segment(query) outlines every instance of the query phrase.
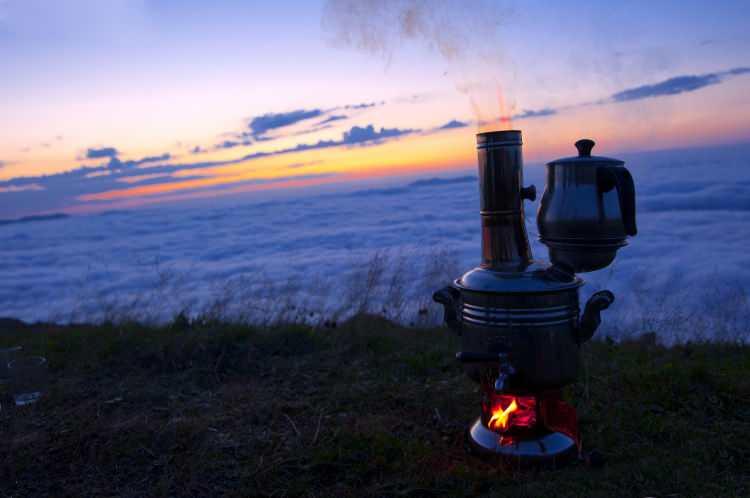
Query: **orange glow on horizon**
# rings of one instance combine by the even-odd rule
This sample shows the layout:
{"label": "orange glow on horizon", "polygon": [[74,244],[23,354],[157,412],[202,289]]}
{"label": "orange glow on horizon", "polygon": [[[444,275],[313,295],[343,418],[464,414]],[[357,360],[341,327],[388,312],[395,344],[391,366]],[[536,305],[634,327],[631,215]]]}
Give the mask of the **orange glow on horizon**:
{"label": "orange glow on horizon", "polygon": [[[471,126],[437,131],[430,129],[378,144],[330,147],[278,154],[273,151],[294,147],[298,143],[316,143],[320,136],[303,140],[291,134],[256,146],[217,150],[197,155],[188,154],[185,147],[171,154],[169,161],[148,163],[136,166],[138,173],[116,178],[120,185],[105,183],[111,190],[80,195],[77,200],[89,205],[63,207],[57,211],[94,211],[126,204],[133,207],[149,203],[285,188],[338,183],[349,181],[476,168],[475,128]],[[704,89],[700,95],[687,94],[679,97],[639,101],[634,103],[571,107],[561,113],[521,120],[515,127],[523,131],[524,159],[527,165],[543,163],[556,158],[576,154],[573,143],[581,137],[592,137],[597,143],[596,153],[615,156],[621,152],[747,141],[750,136],[750,121],[738,106],[731,106],[735,94],[722,93],[717,86]],[[56,145],[45,152],[37,167],[26,169],[29,163],[10,160],[1,171],[5,176],[24,171],[27,177],[47,167],[55,171],[72,171],[75,167],[63,167],[58,155],[65,145]],[[711,111],[702,106],[707,99],[712,99],[733,110],[724,114],[722,120],[709,119]],[[194,163],[236,160],[246,154],[267,151],[269,155],[236,163],[193,168]],[[510,113],[499,92],[496,103],[506,123],[484,124],[486,129],[510,128]],[[161,174],[151,168],[167,162],[176,165],[184,164],[192,167]],[[139,150],[137,154],[130,153],[120,160],[158,155],[154,150]],[[82,164],[105,166],[106,160],[84,160]],[[92,173],[91,177],[111,174],[107,168]],[[659,119],[642,119],[646,112],[659,115]],[[158,181],[164,176],[164,183],[136,184],[150,180]],[[741,85],[733,80],[724,84],[725,88]],[[330,131],[330,136],[338,136],[336,131]],[[73,153],[80,158],[81,149]]]}
{"label": "orange glow on horizon", "polygon": [[[336,175],[347,180],[392,175],[400,175],[424,171],[437,171],[472,165],[475,159],[472,145],[473,135],[448,131],[439,134],[408,137],[376,146],[364,147],[360,146],[317,149],[253,159],[236,164],[181,171],[172,176],[178,179],[182,176],[208,176],[207,178],[189,179],[162,184],[145,185],[80,196],[81,201],[105,201],[130,198],[155,196],[190,189],[195,189],[251,181],[267,181],[264,188],[273,188],[268,185],[288,186],[300,176],[315,175]],[[303,164],[290,175],[289,164],[295,162]]]}
{"label": "orange glow on horizon", "polygon": [[[412,135],[378,145],[364,146],[341,146],[266,156],[237,163],[178,171],[171,175],[176,181],[170,183],[136,186],[80,196],[80,201],[109,201],[173,195],[186,190],[201,189],[226,185],[227,188],[208,195],[221,195],[226,192],[245,192],[289,187],[300,184],[308,185],[420,173],[473,168],[476,160],[474,131],[469,127],[432,133]],[[622,106],[615,104],[592,109],[584,107],[570,110],[563,116],[554,116],[523,120],[524,157],[526,164],[543,163],[555,158],[576,154],[572,143],[584,136],[591,136],[596,140],[599,153],[606,155],[629,149],[647,149],[656,125],[642,122],[636,113],[623,112]],[[660,130],[663,137],[668,137],[675,146],[689,145],[692,137],[722,134],[726,127],[737,127],[731,120],[697,128],[695,124],[701,116],[684,113],[671,120],[669,129]],[[220,157],[228,161],[234,158],[224,151]],[[263,180],[263,184],[241,185],[241,183]],[[204,178],[179,180],[189,176],[206,176]],[[297,177],[327,175],[314,179]],[[144,167],[144,174],[148,174],[148,168]],[[230,184],[239,184],[234,189]]]}

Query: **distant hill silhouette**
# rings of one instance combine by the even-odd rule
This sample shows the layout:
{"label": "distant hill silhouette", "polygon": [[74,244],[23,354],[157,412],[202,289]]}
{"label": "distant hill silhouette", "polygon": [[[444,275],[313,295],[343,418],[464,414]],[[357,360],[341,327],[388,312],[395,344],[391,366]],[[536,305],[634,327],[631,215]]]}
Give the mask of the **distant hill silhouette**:
{"label": "distant hill silhouette", "polygon": [[24,217],[16,219],[0,219],[0,225],[4,225],[20,223],[25,223],[41,221],[45,221],[69,218],[70,215],[62,213],[52,213],[54,214],[42,215],[37,215]]}
{"label": "distant hill silhouette", "polygon": [[403,186],[375,189],[368,189],[355,191],[344,195],[351,196],[386,195],[395,195],[404,194],[419,188],[457,184],[477,181],[477,176],[467,176],[444,178],[436,178],[420,179]]}

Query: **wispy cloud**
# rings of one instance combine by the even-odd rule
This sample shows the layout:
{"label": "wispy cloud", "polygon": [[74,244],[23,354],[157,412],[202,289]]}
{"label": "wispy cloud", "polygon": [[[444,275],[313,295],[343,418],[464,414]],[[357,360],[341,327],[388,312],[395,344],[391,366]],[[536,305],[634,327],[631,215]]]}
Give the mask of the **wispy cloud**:
{"label": "wispy cloud", "polygon": [[606,98],[591,102],[562,106],[555,108],[548,107],[536,110],[525,110],[512,116],[512,120],[520,120],[544,117],[556,115],[567,110],[584,106],[596,106],[631,102],[645,99],[667,97],[697,91],[706,87],[719,84],[732,77],[750,74],[750,67],[738,67],[723,71],[696,75],[685,75],[677,76],[652,84],[646,84],[622,90],[613,94]]}
{"label": "wispy cloud", "polygon": [[244,157],[243,160],[255,159],[261,157],[320,149],[342,146],[367,146],[380,144],[387,140],[398,138],[419,131],[415,129],[386,128],[382,127],[378,130],[372,124],[362,127],[358,126],[354,126],[342,133],[342,138],[338,140],[320,140],[314,143],[300,143],[293,147],[278,150],[270,152],[260,152],[251,154]]}
{"label": "wispy cloud", "polygon": [[750,72],[750,68],[746,67],[738,67],[726,71],[720,72],[697,75],[684,75],[670,78],[657,83],[644,85],[624,90],[616,93],[611,96],[609,100],[615,102],[625,102],[650,98],[674,95],[696,91],[708,86],[715,85],[720,83],[729,77],[742,75]]}
{"label": "wispy cloud", "polygon": [[[318,107],[307,109],[301,109],[285,112],[270,112],[250,118],[247,122],[246,128],[242,130],[223,133],[221,136],[229,137],[212,147],[216,150],[233,148],[240,146],[248,146],[255,142],[264,142],[286,137],[306,135],[332,128],[336,122],[347,120],[364,110],[385,105],[385,100],[343,105],[329,108]],[[307,126],[289,133],[285,133],[284,129],[300,123],[313,120]],[[196,147],[191,153],[196,154],[206,150]],[[345,113],[340,111],[351,111]]]}
{"label": "wispy cloud", "polygon": [[616,93],[611,96],[611,100],[618,102],[623,102],[655,97],[680,94],[681,93],[696,91],[707,86],[717,84],[721,82],[721,78],[716,74],[708,74],[704,75],[695,75],[674,77],[655,84],[641,86],[629,89]]}
{"label": "wispy cloud", "polygon": [[461,128],[466,127],[470,124],[467,122],[460,121],[458,120],[454,119],[450,121],[437,128],[437,130],[443,130]]}
{"label": "wispy cloud", "polygon": [[318,126],[328,124],[333,122],[347,119],[349,117],[346,115],[336,115],[334,114],[321,121],[317,124]]}
{"label": "wispy cloud", "polygon": [[[90,150],[93,156],[109,160],[97,166],[82,166],[76,169],[57,174],[32,177],[20,177],[0,182],[0,194],[14,196],[11,203],[17,212],[61,209],[102,198],[108,193],[116,194],[121,197],[129,195],[128,189],[122,190],[123,182],[130,188],[148,186],[165,186],[167,191],[171,185],[173,190],[230,190],[232,185],[251,184],[261,182],[246,180],[230,181],[225,187],[214,183],[201,186],[201,181],[210,178],[211,174],[206,172],[214,168],[242,163],[267,157],[335,147],[366,147],[393,140],[418,131],[411,129],[376,127],[372,123],[365,126],[354,126],[342,132],[339,139],[322,140],[312,143],[300,143],[294,146],[275,150],[255,152],[233,159],[217,161],[203,161],[176,163],[168,153],[134,160],[121,160],[118,156],[119,152],[114,146]],[[273,182],[311,179],[311,176],[288,176],[277,177]],[[287,169],[294,169],[314,163],[308,161],[290,164]],[[159,189],[151,189],[146,195],[158,195]],[[191,150],[199,153],[204,150],[198,147]],[[201,170],[200,174],[188,174],[194,170]],[[148,163],[147,168],[141,166]]]}
{"label": "wispy cloud", "polygon": [[36,183],[32,183],[24,185],[14,185],[0,186],[0,193],[22,192],[27,191],[40,191],[45,190],[44,187]]}
{"label": "wispy cloud", "polygon": [[86,153],[86,158],[89,159],[114,158],[118,155],[117,149],[113,147],[103,147],[101,148],[89,148]]}
{"label": "wispy cloud", "polygon": [[313,109],[307,110],[303,109],[299,109],[294,111],[278,113],[269,113],[252,118],[248,124],[248,128],[250,129],[252,136],[256,138],[265,136],[268,132],[282,128],[310,119],[322,116],[325,112],[320,109]]}
{"label": "wispy cloud", "polygon": [[133,162],[138,165],[147,163],[167,161],[171,159],[171,153],[164,153],[158,156],[148,156]]}
{"label": "wispy cloud", "polygon": [[314,143],[300,143],[293,147],[286,148],[268,152],[258,152],[246,155],[236,161],[243,161],[270,156],[304,151],[342,146],[367,146],[379,144],[387,140],[394,139],[417,132],[420,130],[412,129],[388,128],[382,127],[378,130],[372,123],[365,126],[354,126],[342,132],[341,139],[320,140]]}
{"label": "wispy cloud", "polygon": [[364,144],[368,142],[379,142],[385,139],[394,138],[412,133],[416,130],[411,129],[385,128],[381,127],[378,132],[371,123],[365,127],[354,126],[348,131],[343,133],[342,142],[345,145]]}
{"label": "wispy cloud", "polygon": [[346,105],[342,108],[346,109],[357,110],[370,108],[378,106],[385,105],[385,101],[375,101],[371,102],[367,102],[356,104],[350,105]]}
{"label": "wispy cloud", "polygon": [[521,120],[531,118],[545,117],[557,114],[558,112],[557,110],[550,108],[543,108],[545,109],[533,110],[523,110],[522,112],[512,116],[512,119],[517,120]]}
{"label": "wispy cloud", "polygon": [[285,169],[298,169],[300,168],[318,164],[322,163],[322,161],[320,160],[314,160],[312,161],[308,161],[291,163],[285,166]]}
{"label": "wispy cloud", "polygon": [[724,73],[726,75],[730,75],[734,76],[746,74],[750,73],[750,67],[737,67],[739,68],[734,68],[729,70]]}
{"label": "wispy cloud", "polygon": [[[234,148],[240,146],[248,146],[252,144],[252,141],[248,140],[237,141],[231,140],[226,140],[219,143],[214,146],[215,149],[229,149]],[[197,153],[196,151],[192,153]]]}

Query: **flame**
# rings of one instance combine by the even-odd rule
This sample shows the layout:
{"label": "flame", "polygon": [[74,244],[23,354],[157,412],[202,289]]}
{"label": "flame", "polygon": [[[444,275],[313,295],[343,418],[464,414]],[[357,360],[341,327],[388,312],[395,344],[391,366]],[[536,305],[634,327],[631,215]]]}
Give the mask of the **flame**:
{"label": "flame", "polygon": [[496,81],[495,84],[496,88],[496,92],[498,103],[498,108],[499,114],[498,119],[498,123],[501,129],[512,129],[512,109],[508,107],[506,103],[505,96],[500,83]]}
{"label": "flame", "polygon": [[[495,79],[495,99],[494,103],[497,107],[497,114],[493,114],[488,118],[482,113],[474,95],[468,93],[469,100],[478,124],[478,130],[481,132],[486,131],[507,130],[513,128],[513,114],[515,107],[515,103],[508,104],[505,97],[505,93],[502,88],[501,84]],[[471,92],[470,87],[465,91]],[[487,101],[488,107],[492,107]]]}
{"label": "flame", "polygon": [[492,415],[488,423],[489,428],[493,430],[505,430],[508,428],[509,424],[510,415],[518,409],[518,406],[514,397],[508,406],[504,408],[500,405],[493,409]]}

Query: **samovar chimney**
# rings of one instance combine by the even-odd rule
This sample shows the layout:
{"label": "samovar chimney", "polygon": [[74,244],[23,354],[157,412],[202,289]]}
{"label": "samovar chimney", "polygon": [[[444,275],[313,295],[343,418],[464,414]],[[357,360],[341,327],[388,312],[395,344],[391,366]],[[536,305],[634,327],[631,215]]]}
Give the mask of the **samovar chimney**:
{"label": "samovar chimney", "polygon": [[482,229],[482,267],[500,270],[512,271],[525,268],[533,260],[525,225],[523,199],[535,200],[536,192],[534,186],[523,188],[523,167],[521,130],[504,130],[477,134],[479,188],[480,192],[480,209]]}

